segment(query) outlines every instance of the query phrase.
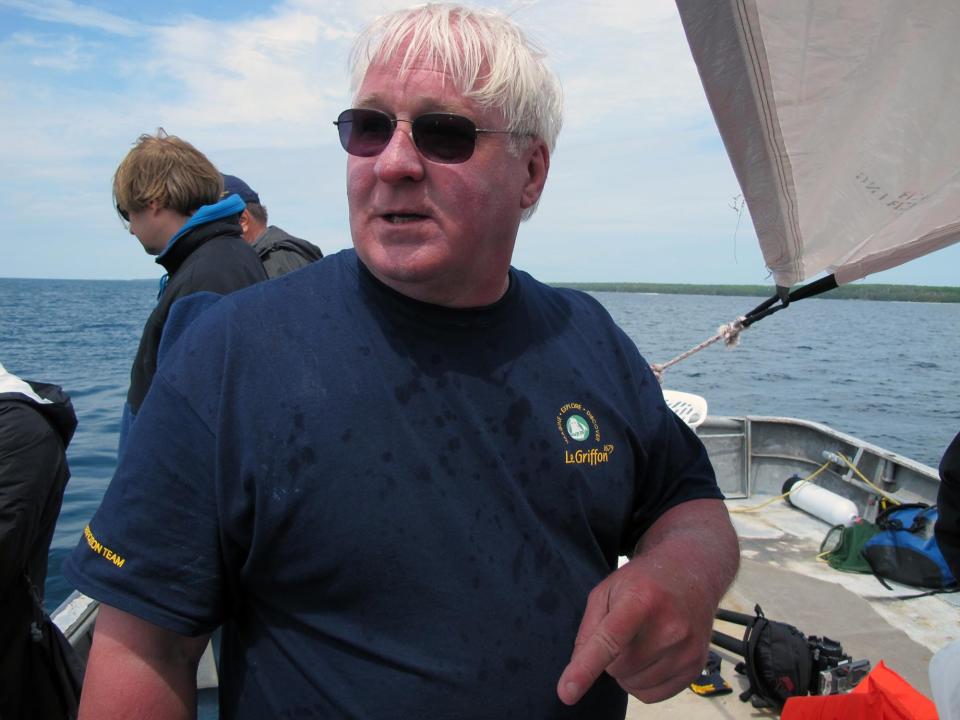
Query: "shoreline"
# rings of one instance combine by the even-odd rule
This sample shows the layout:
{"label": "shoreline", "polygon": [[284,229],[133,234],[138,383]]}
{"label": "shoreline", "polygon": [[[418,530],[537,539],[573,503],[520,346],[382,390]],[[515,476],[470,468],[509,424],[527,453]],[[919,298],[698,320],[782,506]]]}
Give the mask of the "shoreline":
{"label": "shoreline", "polygon": [[[776,294],[776,287],[761,285],[723,285],[621,282],[550,282],[551,286],[597,292],[611,292],[696,295],[770,297]],[[896,301],[905,302],[960,303],[960,287],[880,284],[852,284],[838,287],[812,299]]]}
{"label": "shoreline", "polygon": [[[758,297],[769,298],[776,294],[776,288],[770,285],[619,282],[584,282],[546,281],[549,286],[596,292]],[[854,283],[836,288],[810,299],[896,301],[903,302],[960,303],[960,286],[937,286]],[[143,283],[154,287],[160,278],[104,279],[9,278],[0,277],[0,282],[110,283],[123,284]]]}

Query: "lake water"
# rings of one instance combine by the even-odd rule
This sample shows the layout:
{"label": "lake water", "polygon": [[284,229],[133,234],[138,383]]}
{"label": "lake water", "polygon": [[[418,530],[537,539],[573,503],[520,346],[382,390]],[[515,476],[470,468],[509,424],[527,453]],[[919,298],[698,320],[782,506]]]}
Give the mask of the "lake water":
{"label": "lake water", "polygon": [[[796,304],[745,331],[740,346],[730,351],[717,344],[667,370],[664,386],[706,396],[711,415],[787,415],[821,422],[932,466],[960,427],[960,305],[811,299]],[[71,590],[59,574],[60,563],[75,545],[87,520],[96,508],[113,471],[120,418],[132,361],[144,322],[154,304],[157,286],[154,281],[69,281],[0,279],[0,360],[14,375],[60,384],[72,397],[80,423],[68,453],[72,474],[52,546],[46,604],[54,609]],[[758,305],[761,298],[607,293],[595,293],[651,362],[663,363],[716,333],[716,328]]]}

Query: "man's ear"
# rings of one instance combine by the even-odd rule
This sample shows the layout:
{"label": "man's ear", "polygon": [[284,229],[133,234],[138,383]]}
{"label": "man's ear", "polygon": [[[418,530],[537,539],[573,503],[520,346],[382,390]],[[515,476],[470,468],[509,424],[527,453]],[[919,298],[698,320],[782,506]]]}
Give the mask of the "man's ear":
{"label": "man's ear", "polygon": [[250,215],[247,209],[244,209],[239,216],[239,221],[241,228],[243,234],[246,234],[250,225]]}
{"label": "man's ear", "polygon": [[550,152],[543,140],[536,137],[526,151],[527,159],[526,170],[527,174],[521,196],[521,209],[526,209],[536,204],[542,193],[549,170],[550,160]]}

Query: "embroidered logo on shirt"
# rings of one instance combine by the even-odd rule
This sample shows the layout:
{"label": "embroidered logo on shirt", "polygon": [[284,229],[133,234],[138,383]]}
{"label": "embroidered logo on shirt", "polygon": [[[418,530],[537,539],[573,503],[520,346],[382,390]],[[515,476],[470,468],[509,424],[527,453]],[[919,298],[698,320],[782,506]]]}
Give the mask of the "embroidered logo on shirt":
{"label": "embroidered logo on shirt", "polygon": [[596,466],[607,462],[615,447],[611,444],[602,444],[601,433],[598,421],[592,412],[581,404],[576,402],[563,405],[556,418],[556,425],[565,445],[570,446],[564,450],[564,464]]}
{"label": "embroidered logo on shirt", "polygon": [[118,568],[122,568],[125,559],[106,547],[96,539],[88,524],[84,529],[84,536],[91,550],[114,564]]}
{"label": "embroidered logo on shirt", "polygon": [[585,419],[579,415],[575,414],[568,417],[566,423],[566,430],[569,436],[575,441],[582,442],[588,439],[590,434],[590,428]]}

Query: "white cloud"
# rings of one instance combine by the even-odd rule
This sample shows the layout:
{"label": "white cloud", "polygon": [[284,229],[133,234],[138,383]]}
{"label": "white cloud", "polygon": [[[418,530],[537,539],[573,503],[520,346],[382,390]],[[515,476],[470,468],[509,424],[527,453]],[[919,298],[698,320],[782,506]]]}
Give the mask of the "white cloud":
{"label": "white cloud", "polygon": [[[167,13],[153,25],[110,12],[69,0],[0,0],[0,14],[24,16],[31,22],[0,26],[0,67],[0,213],[12,224],[0,240],[1,274],[30,275],[28,259],[62,276],[152,277],[156,269],[116,222],[110,207],[111,173],[139,134],[162,126],[196,145],[226,170],[243,176],[261,192],[280,224],[330,250],[349,245],[343,179],[344,157],[330,122],[349,102],[347,56],[354,35],[370,18],[408,5],[410,0],[284,0],[215,21],[198,1],[188,17]],[[718,141],[672,0],[503,0],[493,3],[511,14],[547,51],[565,89],[567,116],[543,203],[536,217],[522,229],[517,262],[548,279],[712,280],[718,282],[761,282],[765,272],[747,227],[738,236],[740,263],[732,269],[734,214],[726,205],[738,190]],[[29,252],[9,246],[30,239]]]}
{"label": "white cloud", "polygon": [[65,24],[83,28],[89,28],[113,34],[132,37],[139,35],[142,30],[140,24],[118,15],[66,0],[50,0],[37,2],[36,0],[0,0],[0,6],[16,10],[29,17],[42,21]]}
{"label": "white cloud", "polygon": [[342,27],[296,9],[277,13],[269,17],[250,19],[229,26],[200,19],[190,19],[176,25],[158,29],[153,33],[146,72],[153,77],[176,86],[177,94],[158,103],[160,113],[179,125],[190,127],[218,127],[229,133],[253,127],[260,132],[261,143],[266,146],[311,140],[294,129],[334,115],[332,98],[343,98],[346,87],[342,63],[330,61],[331,56],[341,57],[353,35]]}
{"label": "white cloud", "polygon": [[73,35],[57,36],[19,32],[12,35],[1,45],[15,53],[24,53],[27,61],[34,67],[47,68],[69,73],[88,68],[94,61],[98,44],[87,42]]}

